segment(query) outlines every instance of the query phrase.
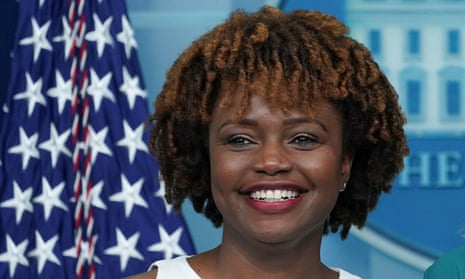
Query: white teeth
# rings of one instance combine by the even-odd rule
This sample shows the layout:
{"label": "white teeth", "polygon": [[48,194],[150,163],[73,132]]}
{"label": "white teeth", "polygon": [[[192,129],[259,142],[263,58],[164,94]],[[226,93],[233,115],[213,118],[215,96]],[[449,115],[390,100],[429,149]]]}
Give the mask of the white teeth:
{"label": "white teeth", "polygon": [[273,202],[286,200],[295,198],[299,196],[299,192],[291,190],[283,190],[277,189],[273,190],[270,189],[266,190],[259,190],[251,193],[250,196],[252,199],[264,201],[269,202]]}

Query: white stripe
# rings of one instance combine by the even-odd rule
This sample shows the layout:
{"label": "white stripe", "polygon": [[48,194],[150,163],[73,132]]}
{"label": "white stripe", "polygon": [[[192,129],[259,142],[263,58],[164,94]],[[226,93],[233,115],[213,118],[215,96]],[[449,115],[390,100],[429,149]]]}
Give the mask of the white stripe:
{"label": "white stripe", "polygon": [[82,0],[81,0],[79,4],[78,11],[79,16],[81,16],[83,11],[84,3],[86,1]]}
{"label": "white stripe", "polygon": [[433,263],[435,259],[421,254],[417,252],[407,248],[395,242],[384,237],[375,231],[368,227],[362,228],[364,229],[351,228],[351,234],[352,234],[375,248],[388,255],[404,263],[416,268],[420,270],[424,270],[428,267]]}
{"label": "white stripe", "polygon": [[70,20],[74,11],[75,2],[73,1],[72,1],[69,9],[68,17]]}

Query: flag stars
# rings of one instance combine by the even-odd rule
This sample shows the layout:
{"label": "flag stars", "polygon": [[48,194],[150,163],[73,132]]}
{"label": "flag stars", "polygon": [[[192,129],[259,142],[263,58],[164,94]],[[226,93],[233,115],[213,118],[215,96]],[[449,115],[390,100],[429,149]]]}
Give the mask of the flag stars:
{"label": "flag stars", "polygon": [[116,101],[112,92],[109,88],[109,86],[112,76],[111,72],[107,73],[101,80],[95,70],[91,69],[90,71],[91,77],[91,81],[90,85],[87,90],[89,95],[93,96],[93,101],[95,110],[98,111],[102,102],[104,98],[106,98],[114,102]]}
{"label": "flag stars", "polygon": [[54,43],[55,42],[63,42],[64,44],[64,51],[65,59],[66,59],[70,56],[73,43],[73,39],[75,35],[75,31],[72,30],[66,18],[63,15],[62,20],[63,32],[61,36],[57,36],[53,38]]}
{"label": "flag stars", "polygon": [[7,233],[6,238],[6,249],[7,249],[5,253],[0,254],[0,262],[9,262],[9,273],[11,278],[13,278],[16,270],[17,265],[20,264],[24,266],[28,266],[29,264],[28,259],[24,256],[28,243],[27,239],[23,240],[20,244],[16,245],[10,236]]}
{"label": "flag stars", "polygon": [[112,22],[113,18],[109,17],[103,24],[102,22],[96,14],[93,14],[93,19],[95,27],[94,31],[92,31],[86,34],[85,38],[89,41],[95,41],[97,45],[98,56],[101,57],[103,53],[105,45],[107,44],[112,45],[113,43],[113,39],[110,30],[110,26]]}
{"label": "flag stars", "polygon": [[12,208],[16,210],[16,224],[19,224],[25,211],[33,212],[33,206],[31,202],[32,188],[29,188],[23,191],[21,189],[17,182],[13,180],[13,198],[0,203],[0,207],[8,208]]}
{"label": "flag stars", "polygon": [[180,256],[186,254],[184,250],[180,247],[179,243],[182,233],[182,228],[178,228],[176,231],[169,235],[163,227],[159,225],[160,238],[160,242],[152,245],[148,249],[149,251],[158,252],[164,252],[164,258],[167,259],[173,258],[174,255],[178,255]]}
{"label": "flag stars", "polygon": [[[86,262],[87,264],[91,264],[94,262],[100,264],[102,263],[100,259],[95,255],[94,254],[94,250],[92,246],[97,242],[98,238],[98,236],[93,236],[92,238],[92,242],[85,241],[81,240],[77,245],[79,245],[79,249],[75,247],[70,248],[63,252],[63,255],[69,257],[74,258],[78,258],[78,262],[81,263]],[[79,254],[77,251],[79,250]]]}
{"label": "flag stars", "polygon": [[52,167],[55,168],[58,160],[58,158],[61,153],[69,157],[73,157],[71,153],[66,147],[66,142],[71,132],[70,129],[66,131],[59,135],[57,130],[54,124],[52,122],[50,129],[50,139],[40,144],[39,148],[49,151],[52,160]]}
{"label": "flag stars", "polygon": [[42,89],[42,80],[40,77],[35,83],[32,79],[30,74],[26,72],[26,91],[18,93],[15,94],[13,98],[16,100],[26,100],[28,103],[28,116],[31,116],[33,112],[36,105],[36,104],[40,104],[41,105],[46,106],[46,100],[41,91]]}
{"label": "flag stars", "polygon": [[147,208],[148,204],[145,201],[140,194],[143,185],[144,179],[142,178],[140,179],[132,185],[129,182],[123,173],[121,176],[122,191],[112,195],[109,199],[116,202],[124,202],[125,210],[125,215],[127,219],[131,213],[134,206],[137,205]]}
{"label": "flag stars", "polygon": [[128,19],[124,14],[122,17],[122,30],[121,32],[117,34],[117,40],[123,44],[124,44],[125,52],[126,55],[129,59],[131,56],[131,52],[132,48],[137,48],[137,43],[134,37],[134,33],[133,29],[132,29]]}
{"label": "flag stars", "polygon": [[143,98],[147,97],[146,96],[146,91],[141,89],[139,85],[139,78],[137,75],[133,77],[131,77],[126,67],[123,67],[123,84],[119,87],[120,91],[125,93],[127,96],[130,108],[133,109],[136,101],[136,98],[139,96]]}
{"label": "flag stars", "polygon": [[47,21],[43,26],[39,26],[35,18],[32,18],[32,33],[31,37],[24,38],[18,42],[21,45],[33,45],[34,51],[34,63],[38,58],[41,50],[44,49],[52,51],[52,47],[48,40],[46,35],[50,26],[51,20]]}
{"label": "flag stars", "polygon": [[38,273],[41,274],[45,265],[47,261],[60,265],[60,261],[59,260],[54,253],[53,250],[58,239],[57,235],[53,236],[52,238],[45,242],[37,230],[35,233],[36,243],[36,248],[27,254],[31,257],[36,257],[38,262]]}
{"label": "flag stars", "polygon": [[92,127],[89,127],[89,140],[88,144],[91,148],[91,162],[93,163],[95,162],[97,157],[100,153],[105,155],[112,156],[112,153],[109,147],[105,144],[105,140],[107,136],[108,132],[108,127],[106,127],[102,129],[97,133],[94,131]]}
{"label": "flag stars", "polygon": [[26,133],[22,127],[19,128],[20,137],[20,141],[18,145],[11,147],[8,151],[8,153],[21,154],[22,156],[22,169],[25,170],[31,158],[35,158],[38,159],[39,157],[39,152],[36,145],[37,145],[38,137],[38,133],[34,133],[31,137],[28,137]]}
{"label": "flag stars", "polygon": [[71,80],[69,80],[65,81],[60,72],[57,70],[55,74],[56,78],[56,86],[52,88],[51,88],[47,91],[47,95],[53,98],[57,98],[59,113],[62,114],[64,109],[67,102],[71,102],[72,100],[72,85]]}
{"label": "flag stars", "polygon": [[132,129],[126,120],[124,120],[123,125],[125,137],[117,142],[117,146],[123,146],[127,147],[129,155],[129,160],[131,164],[133,163],[137,150],[148,152],[148,148],[143,140],[144,125],[142,124],[134,130]]}
{"label": "flag stars", "polygon": [[47,179],[43,177],[42,180],[42,194],[34,198],[34,202],[41,203],[44,208],[44,212],[45,220],[47,221],[51,214],[53,208],[56,207],[60,208],[68,212],[68,209],[66,205],[60,198],[65,186],[65,182],[59,183],[56,187],[52,189]]}
{"label": "flag stars", "polygon": [[[81,191],[81,193],[79,202],[83,203],[84,209],[84,215],[86,219],[89,215],[90,210],[91,206],[96,208],[100,208],[101,209],[106,210],[107,208],[100,196],[103,189],[104,183],[103,181],[99,181],[99,182],[92,186],[91,190]],[[87,185],[90,183],[86,180],[88,179],[83,178],[83,185]]]}
{"label": "flag stars", "polygon": [[139,260],[143,260],[145,258],[137,251],[136,246],[140,236],[139,231],[128,238],[126,238],[119,228],[116,229],[117,239],[117,243],[116,245],[105,250],[105,254],[109,255],[120,256],[120,261],[121,269],[123,272],[126,268],[130,258],[134,258]]}

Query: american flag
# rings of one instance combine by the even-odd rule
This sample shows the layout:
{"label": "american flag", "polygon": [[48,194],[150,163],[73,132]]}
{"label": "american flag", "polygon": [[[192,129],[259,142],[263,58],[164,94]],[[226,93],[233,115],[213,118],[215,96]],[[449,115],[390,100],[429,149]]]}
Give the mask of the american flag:
{"label": "american flag", "polygon": [[0,278],[116,278],[144,271],[153,260],[194,253],[192,242],[182,217],[164,202],[164,186],[155,161],[148,152],[147,144],[148,130],[144,124],[149,113],[141,71],[136,52],[137,47],[124,0],[21,0],[19,4],[19,15],[12,60],[11,77],[6,99],[0,138]]}

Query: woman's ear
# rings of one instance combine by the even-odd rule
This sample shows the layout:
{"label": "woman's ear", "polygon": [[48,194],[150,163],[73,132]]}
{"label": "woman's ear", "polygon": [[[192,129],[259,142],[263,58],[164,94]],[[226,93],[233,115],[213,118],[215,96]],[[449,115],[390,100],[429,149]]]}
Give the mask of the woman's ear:
{"label": "woman's ear", "polygon": [[348,183],[349,179],[350,179],[352,163],[354,158],[354,156],[353,152],[344,152],[342,160],[342,166],[341,171],[342,181],[343,179],[344,183]]}

